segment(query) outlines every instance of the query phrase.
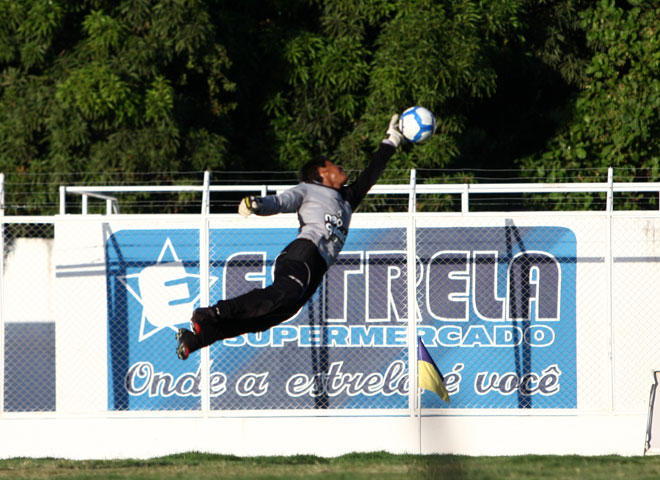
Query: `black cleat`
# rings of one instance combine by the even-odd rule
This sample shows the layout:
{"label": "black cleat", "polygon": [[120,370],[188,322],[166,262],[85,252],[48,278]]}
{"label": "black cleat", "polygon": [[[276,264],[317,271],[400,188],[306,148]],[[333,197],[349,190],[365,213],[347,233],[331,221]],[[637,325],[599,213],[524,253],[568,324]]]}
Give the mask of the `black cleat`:
{"label": "black cleat", "polygon": [[192,352],[199,348],[196,348],[197,340],[192,332],[186,329],[179,329],[176,335],[176,339],[178,343],[176,351],[178,358],[182,360],[186,360]]}

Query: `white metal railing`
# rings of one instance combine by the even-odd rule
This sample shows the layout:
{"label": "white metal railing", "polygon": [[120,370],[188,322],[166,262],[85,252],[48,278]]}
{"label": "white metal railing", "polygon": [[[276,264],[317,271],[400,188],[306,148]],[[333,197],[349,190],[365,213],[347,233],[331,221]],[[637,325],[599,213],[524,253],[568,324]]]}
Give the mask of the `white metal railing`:
{"label": "white metal railing", "polygon": [[[606,193],[606,211],[611,212],[613,208],[614,193],[629,192],[648,192],[657,193],[660,201],[660,182],[613,182],[613,170],[610,166],[606,182],[564,183],[488,183],[466,184],[418,184],[415,170],[410,171],[410,182],[403,184],[376,184],[368,194],[419,195],[438,194],[461,195],[461,212],[466,213],[470,212],[470,199],[477,195],[534,193],[539,194],[562,193]],[[202,194],[201,213],[210,213],[210,193],[215,192],[254,192],[263,196],[270,192],[279,193],[294,186],[283,184],[239,185],[211,185],[210,172],[205,171],[203,185],[173,185],[163,186],[145,185],[123,186],[61,186],[59,211],[61,215],[67,213],[67,194],[82,195],[82,214],[88,214],[88,197],[106,200],[106,214],[120,213],[118,199],[111,194],[132,193],[173,193],[196,192]],[[3,191],[2,181],[0,182],[0,195]],[[2,199],[0,207],[4,206]]]}

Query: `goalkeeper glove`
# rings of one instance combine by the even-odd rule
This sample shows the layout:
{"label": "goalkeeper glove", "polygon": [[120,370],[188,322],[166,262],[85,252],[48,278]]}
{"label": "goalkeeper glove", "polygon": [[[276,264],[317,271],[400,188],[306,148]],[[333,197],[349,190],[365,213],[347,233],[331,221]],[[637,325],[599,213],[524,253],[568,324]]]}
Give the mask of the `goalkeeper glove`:
{"label": "goalkeeper glove", "polygon": [[403,135],[399,129],[398,125],[399,115],[395,114],[391,117],[386,134],[385,141],[389,143],[395,147],[395,148],[399,146],[403,139]]}
{"label": "goalkeeper glove", "polygon": [[238,209],[238,213],[245,218],[254,213],[257,213],[260,209],[262,205],[261,197],[249,196],[243,198],[240,203]]}

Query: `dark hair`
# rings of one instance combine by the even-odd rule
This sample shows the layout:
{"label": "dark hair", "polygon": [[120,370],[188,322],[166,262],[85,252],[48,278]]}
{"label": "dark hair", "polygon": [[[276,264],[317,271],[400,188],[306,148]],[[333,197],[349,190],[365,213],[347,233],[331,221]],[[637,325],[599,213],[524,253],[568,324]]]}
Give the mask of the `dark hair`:
{"label": "dark hair", "polygon": [[329,159],[323,155],[317,155],[304,164],[300,170],[299,175],[300,181],[308,183],[322,183],[322,179],[318,171],[319,167],[324,167],[326,163]]}

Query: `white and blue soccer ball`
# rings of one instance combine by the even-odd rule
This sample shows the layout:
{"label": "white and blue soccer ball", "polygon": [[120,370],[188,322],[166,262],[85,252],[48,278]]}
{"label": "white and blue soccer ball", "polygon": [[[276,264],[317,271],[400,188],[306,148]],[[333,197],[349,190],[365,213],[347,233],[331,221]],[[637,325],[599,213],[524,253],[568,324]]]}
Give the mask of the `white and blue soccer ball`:
{"label": "white and blue soccer ball", "polygon": [[420,106],[414,106],[405,110],[401,115],[399,121],[399,128],[405,138],[414,143],[421,143],[429,139],[434,133],[436,126],[435,118],[432,112],[425,108]]}

